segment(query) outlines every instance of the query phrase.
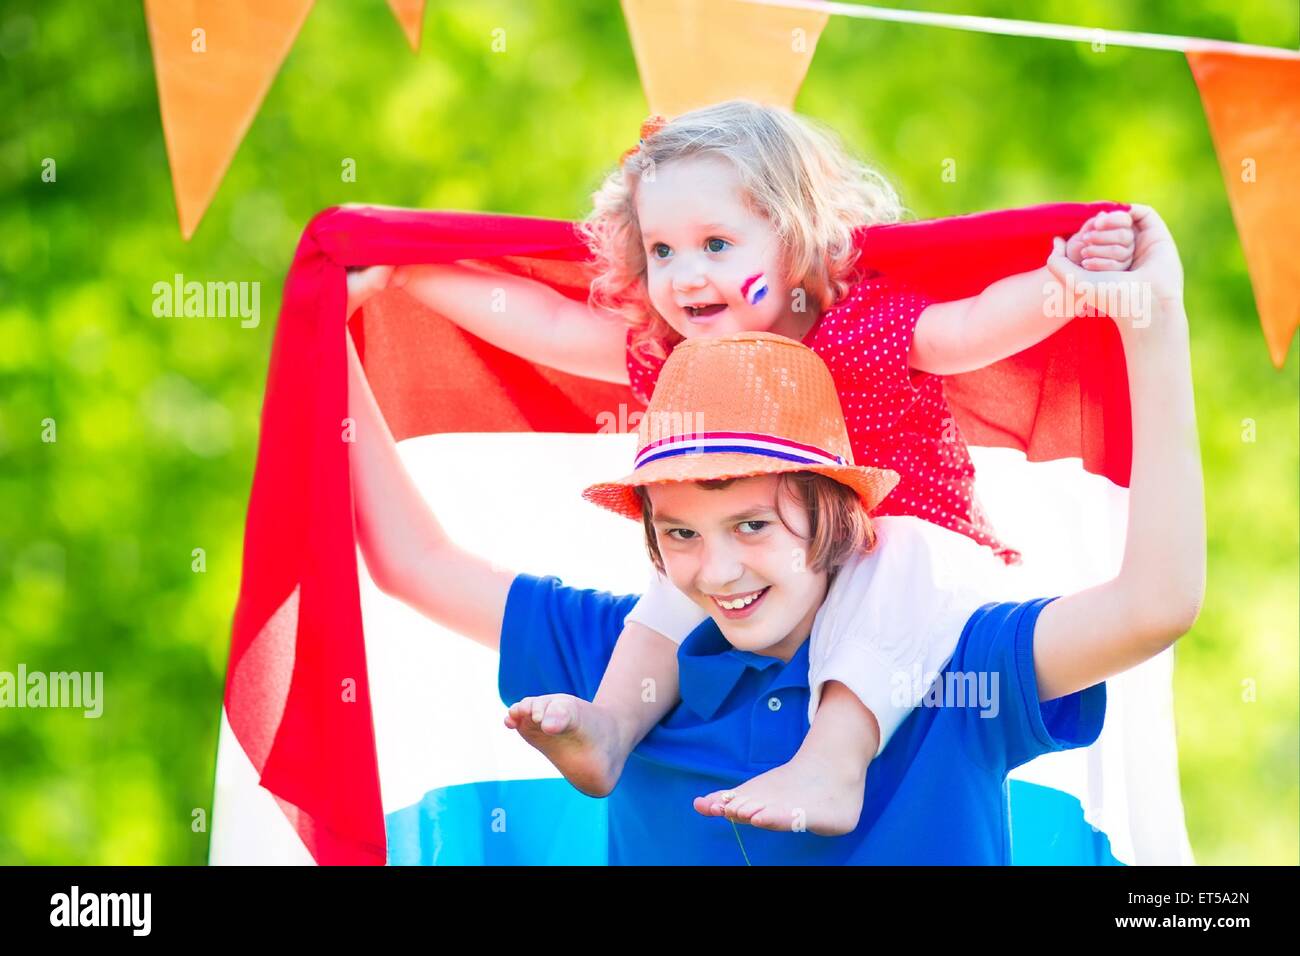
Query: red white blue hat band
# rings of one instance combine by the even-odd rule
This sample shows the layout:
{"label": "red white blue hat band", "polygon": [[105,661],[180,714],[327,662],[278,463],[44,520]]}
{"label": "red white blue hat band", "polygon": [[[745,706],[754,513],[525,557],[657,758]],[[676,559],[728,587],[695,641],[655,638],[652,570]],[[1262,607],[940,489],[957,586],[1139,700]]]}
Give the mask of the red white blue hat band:
{"label": "red white blue hat band", "polygon": [[640,451],[634,464],[635,469],[661,459],[690,454],[737,453],[756,455],[807,464],[846,466],[846,460],[841,456],[831,454],[817,447],[774,436],[755,433],[723,432],[710,432],[670,437],[650,444]]}

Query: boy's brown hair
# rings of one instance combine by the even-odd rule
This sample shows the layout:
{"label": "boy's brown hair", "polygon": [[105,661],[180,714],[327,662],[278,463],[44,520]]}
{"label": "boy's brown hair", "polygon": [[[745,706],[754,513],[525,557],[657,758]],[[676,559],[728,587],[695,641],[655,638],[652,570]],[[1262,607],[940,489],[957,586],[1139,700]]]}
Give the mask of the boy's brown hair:
{"label": "boy's brown hair", "polygon": [[[871,519],[856,491],[818,472],[781,472],[777,490],[776,509],[783,525],[794,534],[781,512],[781,499],[788,492],[806,509],[809,519],[809,544],[805,567],[814,572],[825,570],[832,575],[857,554],[869,552],[875,547],[876,538]],[[653,523],[652,505],[643,484],[634,490],[641,501],[646,544],[651,561],[659,572],[666,574]],[[723,489],[740,478],[725,478],[694,482],[700,487],[710,490]]]}

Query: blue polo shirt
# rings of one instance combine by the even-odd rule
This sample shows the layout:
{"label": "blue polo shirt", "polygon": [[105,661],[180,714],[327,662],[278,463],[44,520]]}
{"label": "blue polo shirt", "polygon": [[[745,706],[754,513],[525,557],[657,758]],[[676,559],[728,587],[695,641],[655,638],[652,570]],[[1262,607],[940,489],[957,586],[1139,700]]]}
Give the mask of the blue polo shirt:
{"label": "blue polo shirt", "polygon": [[[946,696],[933,694],[907,718],[868,769],[862,817],[853,833],[831,839],[806,832],[772,832],[696,813],[693,798],[734,785],[790,760],[808,731],[808,641],[787,662],[731,647],[710,618],[689,635],[679,648],[681,701],[633,751],[607,804],[610,864],[1010,864],[1007,771],[1043,753],[1089,745],[1100,735],[1105,711],[1105,684],[1045,703],[1038,700],[1032,651],[1035,621],[1050,598],[1021,603],[987,604],[973,614],[935,688],[952,688]],[[628,613],[638,598],[564,586],[558,578],[519,574],[507,598],[500,645],[499,690],[506,704],[534,694],[565,693],[592,700]]]}

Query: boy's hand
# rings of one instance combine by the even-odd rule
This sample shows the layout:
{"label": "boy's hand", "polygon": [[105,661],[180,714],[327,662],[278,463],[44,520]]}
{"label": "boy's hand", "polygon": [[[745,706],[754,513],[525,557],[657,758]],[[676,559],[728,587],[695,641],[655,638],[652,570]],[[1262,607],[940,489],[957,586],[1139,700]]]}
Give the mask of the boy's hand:
{"label": "boy's hand", "polygon": [[1135,247],[1133,219],[1129,212],[1118,210],[1097,214],[1086,222],[1066,243],[1066,256],[1075,264],[1090,271],[1124,271],[1131,268]]}
{"label": "boy's hand", "polygon": [[1066,243],[1058,237],[1054,241],[1054,251],[1045,265],[1053,276],[1089,306],[1103,312],[1119,323],[1122,333],[1126,328],[1143,329],[1150,324],[1152,311],[1164,311],[1176,315],[1183,310],[1183,269],[1176,245],[1168,228],[1159,215],[1149,206],[1133,204],[1131,208],[1135,237],[1133,261],[1129,270],[1111,275],[1092,274],[1075,264],[1066,253]]}
{"label": "boy's hand", "polygon": [[347,271],[348,300],[346,317],[350,317],[371,298],[387,288],[395,268],[389,264]]}

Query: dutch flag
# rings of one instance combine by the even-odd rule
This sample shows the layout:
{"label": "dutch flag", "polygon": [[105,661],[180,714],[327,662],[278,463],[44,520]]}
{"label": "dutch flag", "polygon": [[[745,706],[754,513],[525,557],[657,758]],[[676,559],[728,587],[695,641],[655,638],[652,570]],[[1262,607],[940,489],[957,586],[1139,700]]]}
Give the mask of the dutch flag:
{"label": "dutch flag", "polygon": [[[502,726],[495,653],[439,627],[376,589],[359,557],[352,528],[346,445],[337,436],[348,405],[342,322],[345,266],[468,259],[540,278],[571,297],[583,298],[590,275],[573,223],[515,217],[362,207],[326,210],[305,231],[286,285],[270,364],[221,725],[211,863],[604,863],[607,852],[602,803],[574,791],[543,757]],[[529,364],[467,335],[398,291],[374,299],[350,324],[371,384],[408,468],[444,527],[463,546],[523,572],[559,575],[568,584],[634,594],[647,574],[640,526],[582,501],[579,491],[597,477],[624,473],[636,450],[634,434],[596,432],[599,412],[640,409],[625,388],[581,380]],[[1027,573],[1049,595],[1082,588],[1113,575],[1122,553],[1130,434],[1122,358],[1099,324],[1080,320],[1030,352],[949,382],[949,399],[972,448],[981,495],[995,528],[1024,555]],[[1191,863],[1179,792],[1172,704],[1172,650],[1108,682],[1108,710],[1101,738],[1091,747],[1043,756],[1014,772],[1010,787],[1015,862]],[[938,298],[955,298],[1045,260],[1051,241],[1109,204],[1047,206],[866,230],[863,255],[881,271],[897,271]],[[962,275],[926,276],[909,263],[966,262]],[[509,840],[494,825],[503,808],[509,820]]]}

